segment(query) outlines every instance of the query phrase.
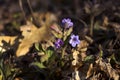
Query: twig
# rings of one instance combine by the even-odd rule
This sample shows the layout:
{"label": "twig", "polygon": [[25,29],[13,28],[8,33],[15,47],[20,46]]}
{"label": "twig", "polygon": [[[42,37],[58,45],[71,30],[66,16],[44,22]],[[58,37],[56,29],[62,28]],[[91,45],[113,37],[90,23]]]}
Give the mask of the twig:
{"label": "twig", "polygon": [[29,0],[27,0],[28,5],[30,9],[31,14],[33,19],[33,23],[38,27],[40,27],[40,24],[36,19],[33,13],[34,13],[32,9],[31,4]]}
{"label": "twig", "polygon": [[90,35],[93,36],[93,32],[94,26],[94,16],[91,16],[90,28]]}
{"label": "twig", "polygon": [[23,0],[19,0],[19,5],[21,10],[24,17],[25,21],[27,21],[25,13],[23,8],[22,1]]}

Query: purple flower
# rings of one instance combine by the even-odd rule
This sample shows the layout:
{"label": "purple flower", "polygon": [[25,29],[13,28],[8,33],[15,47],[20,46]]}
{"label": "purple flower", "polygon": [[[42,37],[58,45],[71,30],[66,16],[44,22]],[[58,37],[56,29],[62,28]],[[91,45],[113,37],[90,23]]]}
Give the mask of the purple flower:
{"label": "purple flower", "polygon": [[63,41],[61,39],[57,39],[54,45],[55,45],[56,48],[60,48],[63,44]]}
{"label": "purple flower", "polygon": [[76,45],[80,43],[79,36],[77,34],[75,37],[74,33],[72,36],[71,34],[71,39],[69,40],[69,44],[70,43],[72,47],[76,47]]}
{"label": "purple flower", "polygon": [[66,27],[64,28],[69,28],[73,26],[73,22],[71,22],[71,19],[67,18],[66,20],[65,17],[62,21],[62,24]]}

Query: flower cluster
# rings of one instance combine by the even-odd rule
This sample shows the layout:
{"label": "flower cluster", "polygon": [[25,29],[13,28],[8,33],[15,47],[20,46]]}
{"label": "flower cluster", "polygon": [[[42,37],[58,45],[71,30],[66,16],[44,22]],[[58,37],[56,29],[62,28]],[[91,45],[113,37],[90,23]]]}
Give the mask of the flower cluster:
{"label": "flower cluster", "polygon": [[71,22],[71,19],[67,18],[68,19],[64,19],[63,18],[62,23],[65,27],[65,28],[69,28],[73,26],[73,22]]}
{"label": "flower cluster", "polygon": [[61,39],[57,39],[55,43],[55,47],[58,48],[59,48],[63,45],[63,41]]}
{"label": "flower cluster", "polygon": [[[69,43],[72,47],[76,47],[76,45],[80,44],[79,36],[77,35],[72,34],[70,37]],[[62,20],[62,24],[64,24],[64,28],[70,29],[69,28],[73,27],[73,22],[71,22],[71,19],[67,18],[68,19],[64,19]],[[64,43],[62,39],[57,39],[54,45],[55,45],[56,48],[60,48]]]}

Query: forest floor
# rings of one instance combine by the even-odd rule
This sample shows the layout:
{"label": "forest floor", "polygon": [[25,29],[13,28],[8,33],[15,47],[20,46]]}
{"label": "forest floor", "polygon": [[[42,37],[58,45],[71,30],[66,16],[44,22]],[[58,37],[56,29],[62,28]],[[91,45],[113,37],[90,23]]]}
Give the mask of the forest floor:
{"label": "forest floor", "polygon": [[120,0],[62,0],[6,0],[0,0],[0,80],[120,80]]}

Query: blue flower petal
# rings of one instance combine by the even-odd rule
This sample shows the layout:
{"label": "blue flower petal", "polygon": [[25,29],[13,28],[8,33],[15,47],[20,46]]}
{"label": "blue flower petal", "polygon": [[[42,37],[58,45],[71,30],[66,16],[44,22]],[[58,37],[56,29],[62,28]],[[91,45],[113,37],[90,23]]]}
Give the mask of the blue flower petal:
{"label": "blue flower petal", "polygon": [[73,46],[71,47],[76,47],[77,44],[75,43],[70,44]]}
{"label": "blue flower petal", "polygon": [[74,34],[70,36],[72,38],[69,40],[69,44],[70,43],[72,47],[76,47],[76,45],[80,44],[79,36],[77,35],[75,36]]}
{"label": "blue flower petal", "polygon": [[65,17],[62,21],[62,24],[64,24],[65,28],[69,28],[73,26],[73,22],[71,22],[71,19],[67,18],[66,20]]}
{"label": "blue flower petal", "polygon": [[71,39],[72,39],[76,36],[74,35],[75,34],[71,35]]}
{"label": "blue flower petal", "polygon": [[54,45],[55,45],[56,48],[60,48],[63,44],[63,41],[61,39],[57,39]]}

